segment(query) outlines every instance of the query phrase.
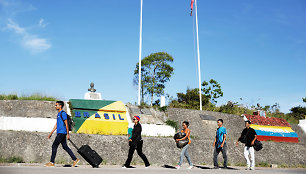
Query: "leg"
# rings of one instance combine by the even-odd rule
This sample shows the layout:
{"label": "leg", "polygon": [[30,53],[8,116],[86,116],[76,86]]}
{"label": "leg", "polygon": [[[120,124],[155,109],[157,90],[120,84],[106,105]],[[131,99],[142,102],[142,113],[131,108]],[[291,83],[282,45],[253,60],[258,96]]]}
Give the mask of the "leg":
{"label": "leg", "polygon": [[52,145],[52,153],[51,157],[50,162],[54,163],[57,151],[57,149],[59,145],[62,140],[63,136],[63,134],[57,134],[55,139]]}
{"label": "leg", "polygon": [[218,155],[220,151],[218,147],[217,149],[217,144],[214,149],[213,156],[213,160],[215,168],[216,167],[218,167]]}
{"label": "leg", "polygon": [[222,149],[222,153],[224,161],[224,165],[223,165],[226,169],[227,165],[227,146],[225,143]]}
{"label": "leg", "polygon": [[141,157],[144,162],[146,167],[149,166],[150,166],[150,164],[147,158],[143,153],[142,151],[143,141],[140,141],[137,146],[137,152],[140,157]]}
{"label": "leg", "polygon": [[254,148],[252,147],[250,147],[249,152],[250,150],[251,162],[251,169],[254,169],[255,165],[255,159]]}
{"label": "leg", "polygon": [[61,142],[63,149],[69,154],[73,161],[75,161],[77,159],[72,151],[68,146],[67,144],[66,135],[65,135]]}
{"label": "leg", "polygon": [[188,149],[186,147],[187,145],[183,147],[180,155],[180,160],[178,165],[181,166],[183,162],[185,151]]}
{"label": "leg", "polygon": [[189,166],[193,166],[191,159],[188,152],[189,144],[188,144],[185,146],[186,148],[185,154],[184,154],[187,159],[187,160],[189,164]]}
{"label": "leg", "polygon": [[244,156],[247,162],[247,168],[250,168],[250,161],[248,155],[249,157],[249,149],[250,147],[245,146],[244,149]]}
{"label": "leg", "polygon": [[130,146],[128,154],[128,157],[124,165],[124,166],[129,167],[132,160],[134,151],[135,151],[135,147],[131,146]]}

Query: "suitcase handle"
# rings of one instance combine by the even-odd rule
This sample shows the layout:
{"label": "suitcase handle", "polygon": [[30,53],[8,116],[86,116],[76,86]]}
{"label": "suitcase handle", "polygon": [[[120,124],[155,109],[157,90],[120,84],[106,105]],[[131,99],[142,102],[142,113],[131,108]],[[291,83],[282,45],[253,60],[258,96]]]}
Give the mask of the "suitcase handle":
{"label": "suitcase handle", "polygon": [[80,149],[73,143],[71,139],[68,139],[73,146],[78,150]]}

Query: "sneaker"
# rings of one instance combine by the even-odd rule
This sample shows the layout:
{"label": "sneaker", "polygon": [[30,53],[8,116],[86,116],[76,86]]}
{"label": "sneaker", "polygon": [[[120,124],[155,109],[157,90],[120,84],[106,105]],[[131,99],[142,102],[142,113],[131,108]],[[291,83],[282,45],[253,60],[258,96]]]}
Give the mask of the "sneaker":
{"label": "sneaker", "polygon": [[255,170],[255,167],[251,167],[250,170]]}
{"label": "sneaker", "polygon": [[182,167],[178,165],[174,168],[179,169]]}
{"label": "sneaker", "polygon": [[219,169],[219,167],[218,166],[214,166],[213,169]]}
{"label": "sneaker", "polygon": [[146,168],[147,169],[151,166],[149,165],[144,167]]}
{"label": "sneaker", "polygon": [[43,166],[48,167],[55,167],[54,163],[50,162],[47,163]]}
{"label": "sneaker", "polygon": [[224,169],[229,169],[227,166],[225,167],[222,168]]}
{"label": "sneaker", "polygon": [[190,166],[186,169],[190,169],[189,170],[193,168],[193,166]]}
{"label": "sneaker", "polygon": [[128,168],[124,165],[122,165],[122,168]]}
{"label": "sneaker", "polygon": [[75,167],[79,162],[81,160],[77,158],[74,162],[73,160],[73,165],[71,166]]}
{"label": "sneaker", "polygon": [[248,168],[245,168],[245,170],[250,170],[250,167],[246,167]]}

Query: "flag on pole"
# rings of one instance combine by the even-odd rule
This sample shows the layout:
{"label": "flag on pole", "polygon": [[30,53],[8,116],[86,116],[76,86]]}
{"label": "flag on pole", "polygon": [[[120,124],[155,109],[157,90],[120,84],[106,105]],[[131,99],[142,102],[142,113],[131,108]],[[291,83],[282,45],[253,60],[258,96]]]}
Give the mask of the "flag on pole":
{"label": "flag on pole", "polygon": [[190,16],[192,16],[193,8],[193,6],[194,0],[191,0],[191,9]]}

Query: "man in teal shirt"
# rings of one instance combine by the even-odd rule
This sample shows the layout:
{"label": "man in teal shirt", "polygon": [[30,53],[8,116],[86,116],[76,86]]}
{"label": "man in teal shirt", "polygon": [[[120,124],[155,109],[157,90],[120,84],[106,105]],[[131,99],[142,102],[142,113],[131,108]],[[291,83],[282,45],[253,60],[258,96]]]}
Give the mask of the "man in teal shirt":
{"label": "man in teal shirt", "polygon": [[224,169],[227,169],[227,157],[226,150],[227,152],[226,138],[227,132],[225,127],[223,127],[223,120],[221,119],[220,118],[217,122],[218,128],[216,132],[216,136],[213,144],[214,150],[213,158],[214,164],[214,169],[218,169],[219,168],[218,163],[218,158],[217,160],[218,155],[220,152],[221,150],[224,160]]}

